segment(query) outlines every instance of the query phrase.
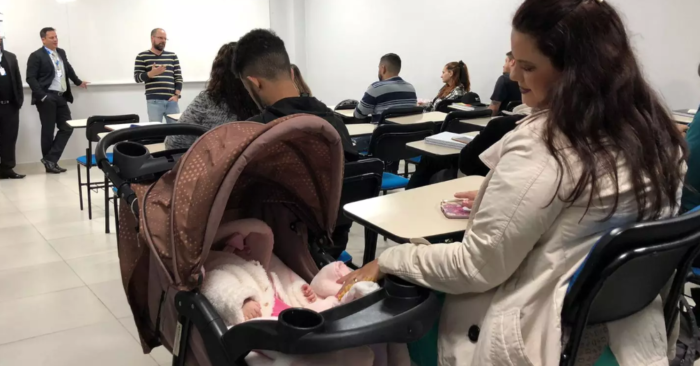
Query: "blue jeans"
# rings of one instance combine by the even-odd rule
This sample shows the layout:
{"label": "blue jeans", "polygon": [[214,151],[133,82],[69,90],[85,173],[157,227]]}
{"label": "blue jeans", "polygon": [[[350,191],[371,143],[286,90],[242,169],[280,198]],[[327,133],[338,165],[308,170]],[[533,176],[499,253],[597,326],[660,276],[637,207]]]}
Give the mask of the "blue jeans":
{"label": "blue jeans", "polygon": [[147,100],[147,109],[149,118],[149,122],[162,122],[164,115],[166,118],[166,123],[177,123],[174,119],[167,117],[167,115],[180,113],[178,102],[163,100]]}

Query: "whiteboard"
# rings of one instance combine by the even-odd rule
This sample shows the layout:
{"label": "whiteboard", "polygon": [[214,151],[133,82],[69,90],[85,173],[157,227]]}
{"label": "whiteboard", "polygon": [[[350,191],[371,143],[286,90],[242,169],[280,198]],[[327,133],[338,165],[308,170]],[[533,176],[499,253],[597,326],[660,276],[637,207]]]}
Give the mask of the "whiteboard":
{"label": "whiteboard", "polygon": [[75,0],[71,2],[52,0],[5,0],[3,5],[5,45],[7,50],[16,53],[24,78],[28,56],[42,46],[39,33],[42,28],[49,26],[56,29],[59,40],[59,47],[65,49],[69,60],[81,79],[97,84],[124,84],[135,83],[133,76],[134,61],[137,54],[151,48],[150,33],[153,28],[165,28],[168,39],[166,50],[174,52],[179,56],[184,82],[208,80],[212,63],[220,47],[227,42],[236,41],[244,34],[254,28],[270,28],[269,0]]}

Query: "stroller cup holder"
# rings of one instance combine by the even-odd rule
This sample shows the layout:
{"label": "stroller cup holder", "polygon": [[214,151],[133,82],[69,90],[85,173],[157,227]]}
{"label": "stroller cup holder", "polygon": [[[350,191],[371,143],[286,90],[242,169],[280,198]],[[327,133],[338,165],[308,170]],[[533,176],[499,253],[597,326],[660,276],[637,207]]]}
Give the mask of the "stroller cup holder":
{"label": "stroller cup holder", "polygon": [[278,318],[277,330],[281,335],[294,340],[308,333],[321,330],[324,324],[324,318],[318,313],[312,310],[296,308],[288,309],[281,312]]}

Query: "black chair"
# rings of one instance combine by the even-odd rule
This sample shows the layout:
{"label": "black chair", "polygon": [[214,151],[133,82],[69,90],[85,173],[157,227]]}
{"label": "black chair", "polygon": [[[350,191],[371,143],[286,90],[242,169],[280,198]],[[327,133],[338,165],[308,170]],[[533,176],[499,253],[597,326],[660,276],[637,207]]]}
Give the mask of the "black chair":
{"label": "black chair", "polygon": [[[93,116],[88,118],[86,125],[86,136],[88,143],[86,150],[86,155],[76,158],[79,190],[80,206],[81,210],[84,210],[83,200],[82,187],[87,187],[87,195],[88,215],[90,220],[92,219],[91,194],[93,190],[104,189],[105,193],[104,199],[105,203],[105,232],[110,233],[109,222],[109,182],[106,176],[102,182],[91,182],[90,169],[97,164],[93,152],[92,144],[97,143],[100,139],[98,134],[111,131],[105,126],[117,124],[138,123],[140,120],[138,115],[132,114],[131,115],[109,116]],[[86,171],[86,182],[82,183],[81,170],[81,166],[85,167]],[[107,154],[108,159],[112,159],[112,154]]]}
{"label": "black chair", "polygon": [[483,127],[473,125],[461,122],[463,120],[482,118],[490,117],[493,113],[489,108],[484,110],[466,111],[458,111],[450,112],[441,126],[440,132],[465,133],[479,131],[483,130]]}
{"label": "black chair", "polygon": [[355,109],[359,103],[357,100],[350,99],[346,99],[337,104],[334,108],[334,110],[344,110]]}
{"label": "black chair", "polygon": [[391,118],[407,116],[412,115],[421,114],[425,111],[422,107],[416,106],[411,106],[407,107],[393,107],[385,110],[380,114],[380,118],[378,122],[379,126],[385,124],[387,119]]}
{"label": "black chair", "polygon": [[507,107],[503,110],[511,112],[517,107],[522,104],[522,101],[511,101],[505,106]]}
{"label": "black chair", "polygon": [[[336,229],[333,234],[334,244],[338,240],[345,240],[345,245],[338,247],[336,251],[344,250],[347,243],[347,235],[353,222],[352,220],[344,215],[343,207],[347,204],[376,197],[378,196],[381,189],[384,164],[380,159],[366,159],[355,162],[345,163],[344,177]],[[365,250],[363,258],[363,265],[373,260],[376,253],[377,240],[378,234],[365,227]]]}
{"label": "black chair", "polygon": [[441,101],[436,105],[434,106],[434,110],[437,111],[445,113],[449,113],[454,109],[450,109],[449,106],[460,101],[459,99],[446,99]]}
{"label": "black chair", "polygon": [[[420,141],[433,134],[434,124],[430,122],[423,123],[403,125],[393,124],[395,125],[380,125],[373,132],[369,146],[368,155],[375,158],[381,159],[385,165],[414,157],[415,153],[407,149],[406,144],[415,141]],[[405,188],[409,180],[393,173],[385,171],[383,174],[381,190],[385,193],[389,190]]]}
{"label": "black chair", "polygon": [[570,338],[562,353],[560,365],[567,366],[574,365],[579,345],[586,326],[619,320],[642,310],[654,300],[671,278],[674,278],[664,308],[664,315],[668,334],[674,324],[678,309],[678,303],[693,260],[700,250],[700,211],[674,218],[654,222],[638,223],[612,230],[601,238],[590,253],[584,264],[573,277],[564,301],[562,313],[562,325],[570,328]]}

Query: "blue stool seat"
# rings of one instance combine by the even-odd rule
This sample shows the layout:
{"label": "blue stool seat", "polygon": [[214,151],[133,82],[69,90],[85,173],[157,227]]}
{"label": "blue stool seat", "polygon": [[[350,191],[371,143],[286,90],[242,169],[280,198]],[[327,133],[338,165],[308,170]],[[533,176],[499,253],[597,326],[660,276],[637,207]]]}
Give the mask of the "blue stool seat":
{"label": "blue stool seat", "polygon": [[115,195],[118,194],[118,191],[116,187],[112,187],[112,190]]}
{"label": "blue stool seat", "polygon": [[[80,164],[84,166],[87,166],[87,156],[85,155],[77,158],[76,161]],[[113,153],[107,153],[107,158],[110,163],[114,162],[113,161]],[[91,164],[92,166],[96,166],[97,164],[95,155],[92,155],[92,160]]]}
{"label": "blue stool seat", "polygon": [[420,163],[421,159],[421,156],[419,156],[412,158],[408,159],[409,162],[417,164]]}
{"label": "blue stool seat", "polygon": [[406,187],[409,181],[409,179],[388,172],[384,172],[382,177],[382,181],[381,190],[392,190]]}
{"label": "blue stool seat", "polygon": [[352,256],[348,253],[345,251],[343,251],[338,259],[340,261],[346,264],[352,262]]}

